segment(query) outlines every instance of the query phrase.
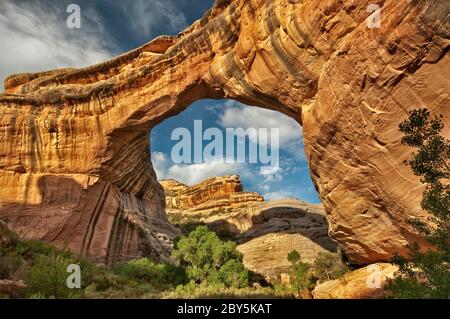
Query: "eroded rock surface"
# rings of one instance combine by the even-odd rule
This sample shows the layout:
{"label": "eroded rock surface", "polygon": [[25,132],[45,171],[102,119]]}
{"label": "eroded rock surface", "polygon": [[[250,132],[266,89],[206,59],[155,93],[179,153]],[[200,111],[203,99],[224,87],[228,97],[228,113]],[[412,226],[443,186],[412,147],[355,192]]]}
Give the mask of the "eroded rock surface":
{"label": "eroded rock surface", "polygon": [[224,176],[209,179],[191,187],[173,180],[161,182],[165,190],[166,195],[167,211],[172,221],[177,221],[181,224],[195,224],[199,222],[206,224],[212,231],[230,236],[239,243],[238,249],[244,256],[244,263],[247,268],[261,275],[269,282],[280,282],[283,274],[290,275],[292,266],[287,257],[292,250],[297,250],[301,254],[303,262],[312,263],[320,252],[335,252],[337,248],[335,243],[329,237],[325,210],[323,205],[308,204],[294,199],[284,199],[265,202],[262,196],[256,193],[244,192],[239,176]]}
{"label": "eroded rock surface", "polygon": [[[322,205],[309,204],[293,199],[283,199],[257,204],[252,209],[251,227],[236,237],[239,243],[238,250],[243,253],[245,267],[263,276],[269,282],[279,282],[283,275],[290,276],[293,267],[286,257],[291,251],[296,250],[300,253],[303,262],[313,264],[318,254],[324,252],[337,252],[337,245],[328,235],[328,227],[324,209]],[[249,216],[244,214],[241,219],[245,216]]]}
{"label": "eroded rock surface", "polygon": [[254,192],[244,192],[239,176],[235,175],[231,176],[213,177],[191,187],[174,180],[164,180],[160,182],[164,189],[166,201],[166,208],[169,213],[173,211],[184,214],[188,216],[195,213],[208,215],[208,213],[225,208],[229,209],[236,207],[245,206],[252,202],[265,201],[262,196]]}
{"label": "eroded rock surface", "polygon": [[[227,98],[283,112],[303,124],[306,154],[312,175],[328,214],[331,234],[354,262],[367,263],[388,259],[397,251],[404,251],[405,243],[421,240],[405,220],[412,216],[425,217],[419,206],[422,188],[420,183],[402,163],[412,151],[400,144],[399,122],[406,118],[409,109],[425,106],[449,119],[450,29],[448,0],[348,0],[227,0],[219,2],[202,18],[177,36],[160,37],[141,47],[107,62],[83,69],[65,69],[33,74],[14,75],[5,80],[5,93],[0,96],[0,216],[10,228],[25,237],[39,239],[61,246],[68,242],[70,248],[102,261],[114,261],[147,254],[163,260],[170,250],[170,239],[177,232],[168,222],[164,212],[164,195],[151,166],[149,148],[149,133],[152,127],[187,108],[194,101],[204,98]],[[382,9],[381,28],[368,29],[367,19],[372,13],[367,11],[369,4],[378,4]],[[450,136],[448,125],[445,135]]]}
{"label": "eroded rock surface", "polygon": [[393,279],[398,271],[398,267],[394,265],[385,263],[377,263],[348,273],[339,279],[325,282],[316,286],[312,293],[314,299],[374,299],[383,297],[385,289],[390,279]]}
{"label": "eroded rock surface", "polygon": [[2,297],[6,296],[10,298],[19,298],[23,296],[24,294],[24,290],[26,286],[23,281],[17,281],[2,279],[0,279],[0,297]]}

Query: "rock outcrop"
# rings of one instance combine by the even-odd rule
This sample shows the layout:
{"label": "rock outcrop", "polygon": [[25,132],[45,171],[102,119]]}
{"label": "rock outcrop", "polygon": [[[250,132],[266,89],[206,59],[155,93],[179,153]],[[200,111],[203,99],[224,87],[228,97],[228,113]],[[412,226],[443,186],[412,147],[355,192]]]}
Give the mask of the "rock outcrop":
{"label": "rock outcrop", "polygon": [[247,268],[264,277],[267,282],[280,282],[283,275],[288,276],[291,272],[292,265],[287,259],[288,254],[293,250],[297,250],[301,255],[304,262],[312,263],[320,252],[335,252],[337,248],[335,243],[329,237],[325,211],[323,205],[308,204],[294,199],[284,199],[265,202],[262,196],[256,193],[244,192],[239,176],[222,176],[209,179],[191,187],[180,183],[174,180],[161,181],[166,193],[167,212],[172,221],[176,221],[181,224],[198,223],[204,223],[212,230],[218,233],[233,237],[239,244],[238,249],[244,256],[244,263]]}
{"label": "rock outcrop", "polygon": [[290,276],[293,267],[286,257],[291,251],[296,250],[301,254],[302,261],[312,264],[320,252],[337,252],[337,245],[328,235],[328,228],[325,211],[322,205],[309,204],[293,199],[279,200],[256,204],[252,209],[252,217],[248,218],[249,214],[244,214],[231,220],[231,222],[246,220],[251,220],[251,226],[237,237],[239,244],[238,249],[244,256],[244,263],[247,268],[261,275],[269,282],[280,282],[283,276]]}
{"label": "rock outcrop", "polygon": [[325,282],[316,286],[312,293],[314,299],[375,299],[383,297],[386,285],[388,284],[388,280],[393,279],[398,271],[398,267],[394,265],[385,263],[377,263],[348,273],[339,279]]}
{"label": "rock outcrop", "polygon": [[[149,149],[151,129],[163,120],[184,110],[194,101],[204,98],[228,98],[282,112],[302,123],[307,158],[314,181],[327,210],[331,234],[354,262],[365,263],[389,259],[395,251],[404,251],[404,244],[421,239],[406,221],[409,216],[426,217],[419,207],[422,189],[420,182],[402,163],[412,151],[401,145],[397,127],[410,109],[424,106],[449,118],[450,24],[448,18],[450,3],[446,0],[369,0],[227,0],[217,2],[205,16],[177,36],[160,37],[139,48],[104,63],[82,69],[65,69],[39,73],[14,75],[5,80],[5,93],[0,96],[0,216],[10,228],[25,237],[39,239],[61,246],[67,242],[70,248],[101,261],[109,262],[146,254],[164,258],[170,249],[170,238],[177,232],[167,221],[164,211],[164,195],[151,166]],[[368,28],[367,17],[375,15],[368,6],[379,5],[382,11],[380,28]],[[445,135],[450,136],[449,126]]]}
{"label": "rock outcrop", "polygon": [[[6,247],[7,246],[13,241],[15,240],[17,236],[10,231],[7,227],[5,223],[0,220],[0,246]],[[0,252],[0,254],[0,263],[2,256]]]}
{"label": "rock outcrop", "polygon": [[166,201],[166,208],[168,213],[174,211],[188,216],[194,213],[200,214],[204,211],[205,214],[217,210],[226,208],[229,209],[239,206],[245,206],[252,202],[265,201],[262,196],[253,192],[244,192],[239,176],[233,175],[234,176],[213,177],[191,187],[174,180],[164,180],[160,182],[164,189]]}
{"label": "rock outcrop", "polygon": [[6,296],[9,298],[19,298],[23,297],[26,286],[23,281],[4,280],[0,279],[0,298]]}

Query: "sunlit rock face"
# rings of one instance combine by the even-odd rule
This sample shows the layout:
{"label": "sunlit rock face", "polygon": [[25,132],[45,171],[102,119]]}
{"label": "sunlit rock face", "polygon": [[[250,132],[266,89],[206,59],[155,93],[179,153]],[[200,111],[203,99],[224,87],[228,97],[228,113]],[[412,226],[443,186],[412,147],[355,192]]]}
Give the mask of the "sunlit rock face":
{"label": "sunlit rock face", "polygon": [[346,274],[341,278],[320,283],[315,287],[312,293],[314,299],[381,299],[385,294],[385,290],[391,280],[398,275],[398,268],[396,265],[385,263],[377,263],[350,272]]}
{"label": "sunlit rock face", "polygon": [[165,190],[166,206],[167,210],[179,211],[187,215],[194,213],[198,214],[205,210],[205,215],[212,211],[220,209],[231,208],[241,206],[246,206],[254,202],[259,202],[265,200],[262,196],[254,192],[244,192],[239,176],[236,175],[232,176],[225,176],[213,177],[190,187],[174,180],[164,180],[159,182]]}
{"label": "sunlit rock face", "polygon": [[[331,235],[355,263],[366,263],[388,259],[408,242],[420,239],[406,222],[407,217],[424,215],[419,206],[422,189],[420,183],[402,163],[412,152],[401,145],[398,124],[407,117],[407,110],[424,106],[448,118],[450,65],[448,51],[450,41],[449,2],[445,0],[402,1],[272,0],[221,0],[200,20],[175,37],[160,37],[139,48],[107,62],[83,69],[64,69],[35,74],[14,75],[5,80],[5,93],[0,96],[0,218],[19,234],[69,248],[101,261],[112,262],[144,255],[166,260],[170,250],[170,239],[177,234],[165,216],[163,191],[154,174],[149,155],[149,131],[161,121],[182,111],[195,101],[204,98],[228,98],[282,112],[303,124],[306,153],[312,176],[327,211]],[[381,28],[368,28],[369,3],[382,6]]]}
{"label": "sunlit rock face", "polygon": [[310,204],[294,199],[282,199],[265,202],[262,196],[257,193],[245,192],[238,176],[222,176],[211,178],[193,186],[188,186],[173,180],[160,181],[166,193],[166,211],[172,221],[185,225],[203,223],[211,230],[221,235],[233,238],[238,244],[237,248],[243,255],[243,261],[246,268],[262,276],[267,282],[274,283],[280,282],[282,276],[289,276],[292,270],[292,265],[286,257],[291,251],[296,250],[300,253],[303,261],[313,264],[319,253],[338,251],[336,245],[329,237],[325,210],[323,205]]}

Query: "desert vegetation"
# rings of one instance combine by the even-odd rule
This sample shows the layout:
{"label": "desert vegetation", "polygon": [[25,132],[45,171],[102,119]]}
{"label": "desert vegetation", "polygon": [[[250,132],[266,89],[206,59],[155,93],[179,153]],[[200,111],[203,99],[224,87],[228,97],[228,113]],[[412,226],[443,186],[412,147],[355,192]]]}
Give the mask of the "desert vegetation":
{"label": "desert vegetation", "polygon": [[[0,279],[23,280],[26,287],[20,291],[20,297],[37,299],[52,298],[227,298],[288,298],[301,297],[300,290],[305,289],[313,289],[314,283],[327,278],[334,278],[339,275],[342,266],[339,258],[333,254],[321,254],[315,264],[310,266],[301,262],[299,252],[293,252],[289,256],[293,266],[293,280],[290,286],[278,284],[262,286],[260,277],[244,267],[242,254],[236,250],[236,243],[222,240],[213,232],[209,231],[206,226],[199,226],[188,234],[177,239],[173,253],[174,264],[165,264],[157,263],[147,258],[138,259],[108,267],[95,264],[66,250],[60,250],[37,241],[28,241],[19,239],[5,228],[1,228],[2,244],[0,251]],[[71,264],[78,264],[81,270],[81,289],[69,289],[66,284],[68,276],[67,267]]]}

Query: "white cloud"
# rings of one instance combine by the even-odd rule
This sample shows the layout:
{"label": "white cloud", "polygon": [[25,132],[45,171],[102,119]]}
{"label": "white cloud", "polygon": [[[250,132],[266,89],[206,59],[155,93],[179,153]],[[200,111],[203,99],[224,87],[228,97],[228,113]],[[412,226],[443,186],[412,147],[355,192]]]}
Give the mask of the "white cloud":
{"label": "white cloud", "polygon": [[170,177],[189,185],[193,185],[213,176],[218,176],[240,174],[243,168],[242,164],[232,163],[225,163],[221,161],[211,161],[198,164],[174,165],[170,167],[167,173]]}
{"label": "white cloud", "polygon": [[273,175],[278,173],[281,172],[281,168],[280,167],[276,167],[267,166],[263,167],[260,167],[259,175]]}
{"label": "white cloud", "polygon": [[179,9],[172,1],[162,0],[135,0],[131,1],[119,1],[119,3],[126,15],[132,17],[129,21],[131,24],[131,28],[136,32],[142,33],[144,37],[149,38],[153,36],[153,32],[155,28],[160,28],[162,24],[165,26],[166,30],[178,33],[188,25],[187,20],[183,13]]}
{"label": "white cloud", "polygon": [[266,201],[267,200],[273,200],[291,198],[295,198],[295,195],[294,197],[293,193],[285,191],[276,191],[272,192],[268,192],[263,195]]}
{"label": "white cloud", "polygon": [[238,163],[229,163],[222,161],[213,160],[204,162],[199,164],[173,164],[169,158],[163,152],[152,152],[152,163],[159,180],[166,179],[174,179],[188,185],[192,185],[214,176],[232,175],[237,174],[247,178],[251,178],[251,173],[247,165]]}
{"label": "white cloud", "polygon": [[[286,115],[279,112],[260,108],[258,107],[246,106],[240,103],[231,100],[226,102],[222,105],[223,111],[218,118],[218,124],[225,128],[241,128],[245,129],[252,128],[279,128],[279,137],[280,149],[288,152],[298,158],[304,158],[304,153],[302,143],[302,129],[299,123]],[[256,135],[250,135],[250,141],[256,144],[258,140]]]}
{"label": "white cloud", "polygon": [[111,55],[110,49],[107,45],[110,41],[107,33],[102,25],[101,19],[93,9],[82,11],[81,29],[69,29],[66,24],[66,20],[69,14],[65,12],[66,6],[54,6],[40,2],[1,1],[0,6],[0,36],[2,47],[0,54],[0,89],[3,90],[3,79],[10,74],[25,72],[36,72],[65,67],[83,67],[109,59]]}

